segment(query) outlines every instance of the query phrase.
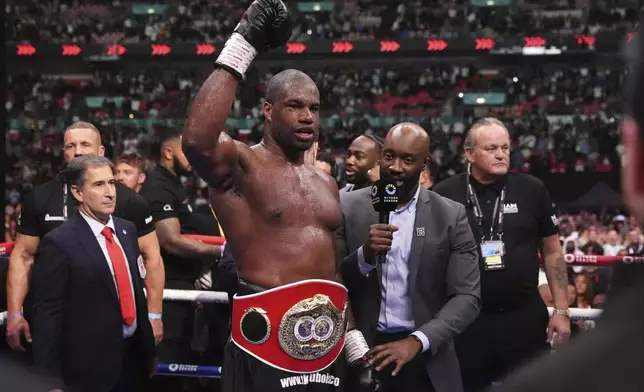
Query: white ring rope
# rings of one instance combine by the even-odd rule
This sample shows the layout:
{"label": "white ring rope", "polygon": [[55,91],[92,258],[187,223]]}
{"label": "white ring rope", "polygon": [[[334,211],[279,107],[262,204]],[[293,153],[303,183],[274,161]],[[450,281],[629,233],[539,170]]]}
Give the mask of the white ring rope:
{"label": "white ring rope", "polygon": [[189,290],[164,289],[163,299],[170,301],[184,301],[206,303],[219,303],[224,304],[229,303],[228,293],[224,292],[201,291]]}
{"label": "white ring rope", "polygon": [[[219,303],[224,304],[229,302],[229,298],[226,292],[197,291],[195,290],[185,290],[165,289],[163,299],[169,301],[195,302],[206,303]],[[599,318],[602,312],[602,309],[594,309],[570,308],[571,320],[595,320]],[[0,312],[0,327],[6,323],[7,312]],[[549,315],[552,315],[554,308],[548,308]]]}
{"label": "white ring rope", "polygon": [[[195,302],[206,303],[217,303],[224,304],[229,303],[228,293],[224,292],[199,291],[191,290],[164,289],[163,299],[169,301]],[[7,313],[5,310],[4,312],[0,312],[0,327],[6,323]]]}

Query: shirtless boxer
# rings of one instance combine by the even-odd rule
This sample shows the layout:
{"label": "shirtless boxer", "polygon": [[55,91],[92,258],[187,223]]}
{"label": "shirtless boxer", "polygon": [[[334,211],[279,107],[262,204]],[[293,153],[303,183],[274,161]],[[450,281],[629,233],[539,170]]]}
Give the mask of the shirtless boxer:
{"label": "shirtless boxer", "polygon": [[[234,99],[237,86],[254,57],[259,53],[284,45],[291,35],[291,26],[287,9],[280,0],[256,0],[248,9],[218,57],[217,68],[204,83],[194,101],[183,134],[183,148],[192,166],[209,185],[211,202],[226,233],[226,239],[236,261],[240,283],[233,305],[231,340],[225,349],[222,380],[222,391],[273,391],[287,388],[291,391],[378,390],[379,386],[362,358],[367,346],[359,330],[347,331],[347,291],[340,281],[333,235],[341,220],[338,188],[333,180],[314,166],[305,164],[303,155],[311,146],[319,124],[319,92],[313,81],[302,72],[291,70],[280,72],[268,83],[264,106],[265,125],[263,141],[252,148],[231,138],[222,131]],[[341,371],[343,345],[356,386],[349,386]]]}

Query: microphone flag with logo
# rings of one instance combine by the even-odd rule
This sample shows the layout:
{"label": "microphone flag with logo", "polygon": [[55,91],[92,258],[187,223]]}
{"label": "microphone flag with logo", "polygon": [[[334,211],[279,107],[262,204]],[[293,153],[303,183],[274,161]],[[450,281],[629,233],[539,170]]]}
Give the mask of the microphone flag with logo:
{"label": "microphone flag with logo", "polygon": [[[384,224],[389,224],[389,220],[390,212],[395,210],[399,202],[399,192],[398,188],[394,182],[381,179],[372,184],[371,193],[373,209],[379,213],[379,223]],[[384,253],[378,256],[378,262],[383,263],[387,257]]]}
{"label": "microphone flag with logo", "polygon": [[374,209],[381,214],[386,213],[387,222],[383,222],[380,218],[380,223],[388,223],[389,215],[390,212],[395,210],[399,201],[399,193],[398,188],[394,182],[381,179],[374,183],[371,189],[372,204]]}

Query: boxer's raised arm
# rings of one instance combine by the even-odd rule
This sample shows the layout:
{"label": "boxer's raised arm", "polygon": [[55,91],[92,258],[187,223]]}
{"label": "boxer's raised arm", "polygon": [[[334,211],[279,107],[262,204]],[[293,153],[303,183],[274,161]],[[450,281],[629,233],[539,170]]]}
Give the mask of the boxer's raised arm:
{"label": "boxer's raised arm", "polygon": [[284,45],[291,35],[292,27],[288,11],[281,0],[256,0],[249,6],[227,41],[216,62],[217,69],[212,73],[202,86],[193,103],[183,133],[182,141],[184,152],[192,166],[201,177],[213,187],[219,188],[227,184],[238,169],[239,153],[234,142],[229,136],[222,132],[233,102],[238,81],[242,79],[253,60],[260,53]]}
{"label": "boxer's raised arm", "polygon": [[226,179],[231,177],[238,164],[239,155],[234,140],[227,135],[223,130],[233,102],[239,79],[226,69],[215,69],[204,83],[193,101],[191,109],[183,131],[182,144],[184,152],[190,163],[200,177],[213,187],[219,187]]}

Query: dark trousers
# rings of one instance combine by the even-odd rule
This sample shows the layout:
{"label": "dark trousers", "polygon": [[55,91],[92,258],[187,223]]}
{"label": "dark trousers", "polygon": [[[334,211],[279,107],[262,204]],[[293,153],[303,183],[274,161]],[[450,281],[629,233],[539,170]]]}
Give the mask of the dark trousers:
{"label": "dark trousers", "polygon": [[134,392],[143,391],[146,385],[147,379],[143,378],[140,372],[141,364],[136,362],[139,357],[134,347],[133,339],[127,339],[125,345],[123,352],[122,368],[120,377],[118,382],[110,392]]}
{"label": "dark trousers", "polygon": [[[195,364],[197,361],[196,355],[191,349],[190,344],[180,340],[163,340],[157,347],[157,358],[160,363],[174,364]],[[199,381],[195,378],[177,377],[165,376],[155,376],[150,380],[148,392],[176,392],[193,391]]]}
{"label": "dark trousers", "polygon": [[[164,339],[157,347],[157,354],[158,362],[170,364],[195,364],[198,358],[191,348],[194,329],[195,306],[192,302],[164,302],[163,322],[164,326]],[[149,392],[179,392],[192,390],[198,379],[192,378],[161,376],[154,376],[150,383]],[[183,290],[194,290],[193,282],[187,280],[167,279],[165,288]]]}
{"label": "dark trousers", "polygon": [[460,335],[455,338],[456,350],[460,364],[464,392],[476,392],[485,391],[493,382],[502,381],[510,372],[536,356],[547,351],[549,346],[546,340],[549,316],[545,304],[538,298],[517,309],[509,310],[497,309],[493,312],[483,310],[475,321]]}
{"label": "dark trousers", "polygon": [[[383,392],[435,392],[426,368],[426,358],[424,354],[419,355],[403,366],[397,376],[392,376],[391,372],[395,369],[395,364],[390,364],[379,372],[376,372],[376,376],[382,384],[384,388]],[[375,345],[380,345],[400,340],[409,336],[410,332],[405,332],[401,333],[377,333],[375,341]]]}

